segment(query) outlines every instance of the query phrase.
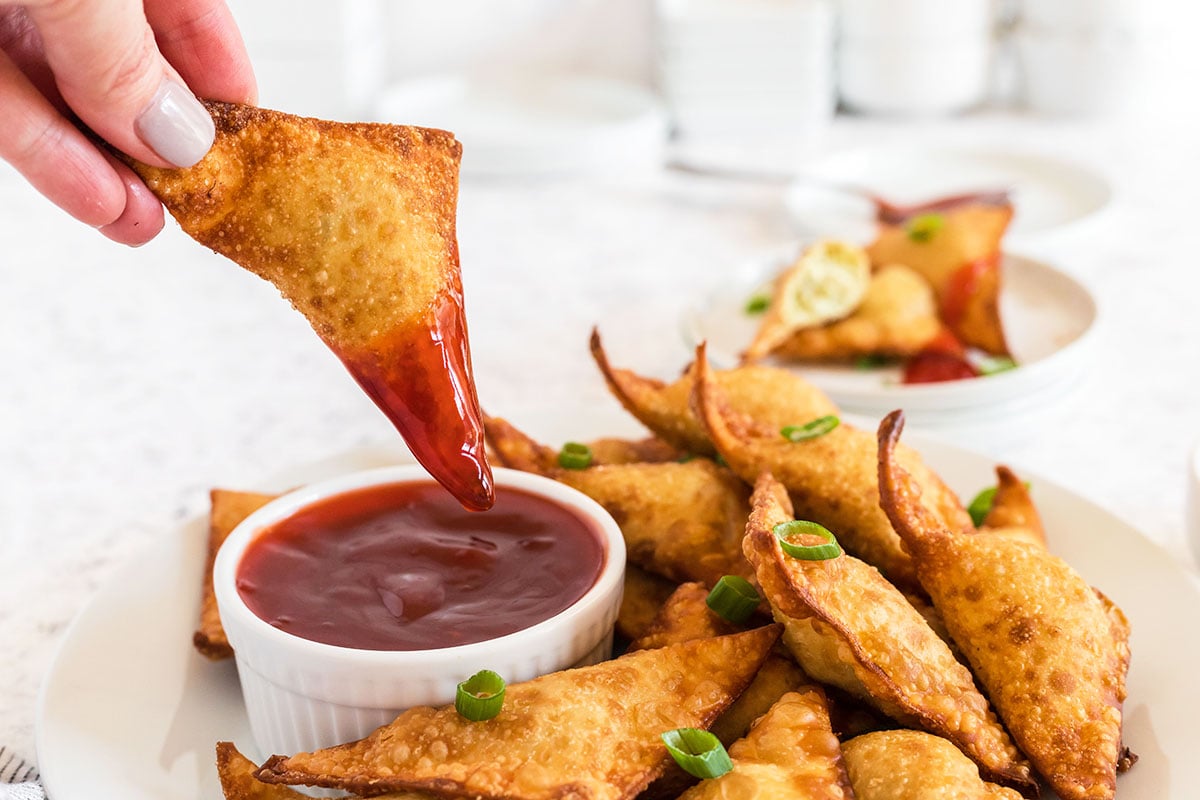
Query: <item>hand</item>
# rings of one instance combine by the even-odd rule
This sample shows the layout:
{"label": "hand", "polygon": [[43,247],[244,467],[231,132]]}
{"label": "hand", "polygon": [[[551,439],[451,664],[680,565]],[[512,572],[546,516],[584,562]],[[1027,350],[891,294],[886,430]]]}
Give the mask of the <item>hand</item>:
{"label": "hand", "polygon": [[199,161],[213,144],[213,122],[194,95],[233,102],[255,102],[255,80],[242,40],[224,0],[115,0],[21,0],[13,5],[0,2],[0,157],[12,164],[36,189],[80,221],[96,227],[108,238],[134,246],[146,243],[163,228],[162,206],[130,169],[90,141],[71,119],[75,117],[101,138],[135,159],[158,166],[189,166]]}

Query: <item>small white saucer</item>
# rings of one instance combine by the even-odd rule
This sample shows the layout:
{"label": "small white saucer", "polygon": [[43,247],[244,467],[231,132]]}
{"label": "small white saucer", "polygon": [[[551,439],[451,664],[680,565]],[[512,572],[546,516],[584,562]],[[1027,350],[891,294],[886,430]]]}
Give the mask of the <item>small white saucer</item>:
{"label": "small white saucer", "polygon": [[397,84],[384,91],[376,104],[374,117],[377,121],[439,128],[451,131],[463,144],[463,175],[500,176],[569,174],[660,166],[668,130],[667,115],[654,95],[638,87],[614,81],[565,75],[521,73],[490,75],[439,75]]}
{"label": "small white saucer", "polygon": [[[1074,278],[1039,261],[1010,253],[1005,254],[1001,311],[1009,344],[1020,367],[986,377],[931,384],[902,385],[899,367],[865,369],[839,365],[807,365],[770,361],[765,362],[795,370],[829,394],[846,411],[877,416],[902,407],[912,424],[927,427],[971,422],[1057,399],[1077,385],[1091,364],[1097,307],[1092,294]],[[710,359],[719,367],[732,367],[753,337],[761,318],[745,314],[746,300],[756,294],[792,257],[795,250],[748,263],[684,314],[683,333],[690,346],[707,340]]]}
{"label": "small white saucer", "polygon": [[863,193],[870,192],[896,203],[915,203],[965,192],[1009,190],[1016,211],[1005,242],[1011,246],[1072,228],[1101,211],[1111,200],[1112,191],[1108,181],[1102,175],[1084,165],[1038,153],[1001,150],[907,146],[881,146],[835,152],[802,165],[784,197],[787,210],[805,235],[837,236],[865,242],[875,234],[874,207]]}

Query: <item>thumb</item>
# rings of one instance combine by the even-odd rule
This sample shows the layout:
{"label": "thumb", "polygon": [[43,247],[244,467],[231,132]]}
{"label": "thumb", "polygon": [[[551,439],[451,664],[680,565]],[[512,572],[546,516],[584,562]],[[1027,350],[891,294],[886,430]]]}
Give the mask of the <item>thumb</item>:
{"label": "thumb", "polygon": [[162,56],[146,18],[141,0],[28,0],[27,13],[41,33],[45,55],[64,100],[87,126],[104,139],[132,157],[157,166],[191,166],[205,156],[213,143],[214,129],[212,118]]}

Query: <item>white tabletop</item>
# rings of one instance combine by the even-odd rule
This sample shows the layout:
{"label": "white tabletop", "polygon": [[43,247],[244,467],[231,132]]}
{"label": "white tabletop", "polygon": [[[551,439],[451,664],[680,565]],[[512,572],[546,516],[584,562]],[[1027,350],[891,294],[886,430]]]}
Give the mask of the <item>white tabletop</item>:
{"label": "white tabletop", "polygon": [[[0,394],[0,742],[31,758],[37,688],[69,621],[125,559],[204,511],[211,486],[250,487],[272,472],[364,444],[390,440],[394,432],[299,317],[267,285],[189,240],[173,226],[142,250],[126,250],[67,218],[0,164],[0,335],[5,373]],[[677,325],[682,309],[732,265],[794,239],[777,187],[738,185],[672,173],[595,180],[472,182],[462,187],[459,232],[478,390],[486,409],[547,440],[639,432],[606,392],[587,354],[587,332],[598,323],[615,362],[664,377],[674,376],[690,356]],[[910,125],[840,120],[831,139],[839,144],[885,140],[1013,145],[1066,156],[1103,168],[1117,188],[1114,202],[1102,217],[1073,236],[1045,243],[1041,255],[1086,281],[1101,304],[1100,359],[1088,389],[1048,428],[988,445],[990,455],[1079,491],[1133,523],[1192,570],[1182,530],[1186,453],[1200,435],[1200,386],[1196,356],[1200,335],[1200,230],[1193,203],[1200,176],[1194,141],[1162,128],[1143,130],[1103,123],[1064,124],[1000,115]]]}

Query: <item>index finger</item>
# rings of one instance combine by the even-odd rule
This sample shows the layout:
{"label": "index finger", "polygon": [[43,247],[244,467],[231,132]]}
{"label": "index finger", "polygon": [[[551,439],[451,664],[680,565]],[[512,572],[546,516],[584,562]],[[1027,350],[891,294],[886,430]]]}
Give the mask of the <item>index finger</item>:
{"label": "index finger", "polygon": [[253,70],[237,25],[224,0],[145,0],[145,13],[161,52],[197,96],[210,99],[253,104],[257,98],[257,88]]}

